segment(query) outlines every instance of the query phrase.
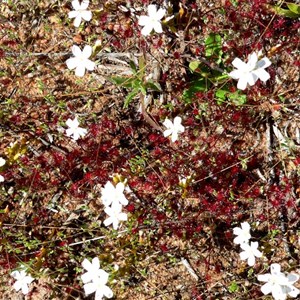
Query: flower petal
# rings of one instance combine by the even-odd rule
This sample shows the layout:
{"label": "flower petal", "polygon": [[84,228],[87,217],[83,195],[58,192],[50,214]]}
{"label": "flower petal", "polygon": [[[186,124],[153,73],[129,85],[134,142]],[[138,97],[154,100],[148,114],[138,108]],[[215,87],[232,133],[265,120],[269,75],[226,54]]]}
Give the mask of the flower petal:
{"label": "flower petal", "polygon": [[265,295],[269,294],[269,292],[270,294],[272,290],[272,286],[271,284],[267,282],[268,283],[264,284],[261,288],[262,293]]}
{"label": "flower petal", "polygon": [[75,57],[80,57],[82,55],[82,51],[81,50],[77,45],[73,45],[72,48],[72,52]]}
{"label": "flower petal", "polygon": [[160,22],[155,22],[153,23],[153,27],[155,31],[155,32],[160,33],[164,32],[163,31],[162,26]]}
{"label": "flower petal", "polygon": [[153,28],[151,23],[150,23],[146,25],[145,25],[143,29],[141,30],[141,34],[145,36],[151,35],[149,34],[152,32]]}
{"label": "flower petal", "polygon": [[23,284],[22,287],[22,292],[24,295],[28,294],[29,290],[29,288],[27,284]]}
{"label": "flower petal", "polygon": [[156,15],[156,19],[159,20],[161,20],[164,16],[166,12],[166,10],[162,8],[161,8],[157,11]]}
{"label": "flower petal", "polygon": [[246,69],[247,67],[246,63],[244,63],[240,58],[236,58],[232,61],[232,65],[237,69]]}
{"label": "flower petal", "polygon": [[92,259],[92,269],[93,271],[97,271],[100,267],[100,262],[98,257],[96,257]]}
{"label": "flower petal", "polygon": [[262,58],[264,59],[259,60],[256,66],[258,68],[266,68],[270,66],[271,65],[271,61],[266,57]]}
{"label": "flower petal", "polygon": [[138,20],[138,24],[141,26],[146,26],[149,22],[150,21],[148,16],[140,16]]}
{"label": "flower petal", "polygon": [[79,77],[83,77],[85,73],[85,66],[83,65],[78,65],[75,71],[75,75]]}
{"label": "flower petal", "polygon": [[81,264],[84,269],[88,271],[92,270],[92,264],[89,260],[85,258]]}
{"label": "flower petal", "polygon": [[72,19],[72,18],[76,18],[79,14],[79,12],[77,11],[71,11],[68,13],[68,17]]}
{"label": "flower petal", "polygon": [[88,8],[89,4],[89,0],[83,0],[81,3],[80,9],[84,10]]}
{"label": "flower petal", "polygon": [[154,17],[156,15],[157,11],[156,5],[149,5],[148,8],[147,7],[149,17]]}
{"label": "flower petal", "polygon": [[261,81],[265,82],[270,79],[270,74],[266,71],[263,69],[259,69],[257,70],[256,70],[252,73],[256,74],[256,75]]}
{"label": "flower petal", "polygon": [[81,8],[80,4],[78,0],[73,0],[72,2],[72,6],[75,10],[79,10]]}
{"label": "flower petal", "polygon": [[97,287],[95,283],[91,282],[92,283],[87,283],[83,285],[86,296],[93,293],[97,290]]}
{"label": "flower petal", "polygon": [[92,61],[87,59],[85,62],[85,66],[87,70],[92,71],[93,71],[96,65],[95,62]]}
{"label": "flower petal", "polygon": [[84,11],[81,13],[81,17],[86,21],[90,21],[92,18],[92,12],[90,11]]}
{"label": "flower petal", "polygon": [[72,70],[76,68],[78,64],[78,59],[76,57],[72,57],[72,58],[67,59],[66,63],[69,70]]}
{"label": "flower petal", "polygon": [[81,18],[82,20],[81,15],[82,14],[79,14],[75,17],[74,22],[75,23],[73,23],[75,27],[79,27],[81,22]]}
{"label": "flower petal", "polygon": [[281,268],[280,264],[274,263],[272,264],[271,264],[270,268],[272,276],[273,275],[277,275],[281,274]]}
{"label": "flower petal", "polygon": [[246,77],[244,76],[245,77],[240,77],[240,79],[238,81],[237,88],[241,90],[245,90],[247,86],[248,81]]}
{"label": "flower petal", "polygon": [[108,286],[104,285],[102,290],[103,290],[104,297],[105,296],[108,298],[112,298],[113,296],[113,292]]}
{"label": "flower petal", "polygon": [[91,56],[92,52],[92,47],[88,45],[86,45],[83,50],[82,53],[82,57],[87,59]]}

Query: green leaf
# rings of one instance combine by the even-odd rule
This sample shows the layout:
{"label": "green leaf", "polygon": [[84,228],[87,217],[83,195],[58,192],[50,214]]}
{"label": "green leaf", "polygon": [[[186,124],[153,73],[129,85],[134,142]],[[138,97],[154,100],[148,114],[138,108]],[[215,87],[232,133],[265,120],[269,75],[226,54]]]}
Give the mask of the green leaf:
{"label": "green leaf", "polygon": [[199,61],[191,61],[189,64],[189,68],[192,72],[196,72],[194,71],[199,67],[200,63]]}
{"label": "green leaf", "polygon": [[125,77],[121,77],[115,76],[117,77],[113,77],[109,79],[115,84],[119,86],[125,87],[128,88],[132,88],[135,78],[131,77],[127,78]]}
{"label": "green leaf", "polygon": [[138,73],[137,72],[137,68],[134,62],[135,61],[130,60],[129,63],[130,66],[134,74]]}
{"label": "green leaf", "polygon": [[207,38],[206,37],[205,44],[205,56],[208,58],[217,58],[217,60],[219,63],[222,55],[222,39],[220,35],[218,34],[212,33],[211,32]]}
{"label": "green leaf", "polygon": [[289,9],[282,9],[281,7],[273,6],[270,5],[269,7],[271,11],[275,12],[278,15],[291,18],[297,18],[299,17],[299,13],[296,13]]}
{"label": "green leaf", "polygon": [[230,293],[233,293],[239,290],[239,288],[238,284],[234,281],[229,285],[228,289]]}
{"label": "green leaf", "polygon": [[155,82],[151,80],[150,80],[145,84],[147,85],[145,85],[147,89],[151,89],[155,91],[161,92],[162,90],[162,89],[159,83],[157,82]]}
{"label": "green leaf", "polygon": [[247,99],[246,95],[242,94],[240,94],[240,91],[235,91],[237,92],[232,93],[226,89],[218,89],[215,94],[215,97],[216,95],[218,105],[220,105],[228,100],[232,103],[238,106],[240,106],[246,103]]}
{"label": "green leaf", "polygon": [[287,5],[290,11],[296,14],[300,15],[300,5],[299,5],[292,3],[287,3]]}
{"label": "green leaf", "polygon": [[139,90],[137,89],[135,89],[129,93],[126,97],[124,103],[123,108],[127,108],[129,104],[133,99],[139,92]]}
{"label": "green leaf", "polygon": [[200,79],[195,81],[191,83],[191,86],[183,92],[183,100],[188,104],[192,102],[191,100],[192,100],[196,92],[203,92],[207,91],[210,85],[210,83],[208,82],[203,78]]}

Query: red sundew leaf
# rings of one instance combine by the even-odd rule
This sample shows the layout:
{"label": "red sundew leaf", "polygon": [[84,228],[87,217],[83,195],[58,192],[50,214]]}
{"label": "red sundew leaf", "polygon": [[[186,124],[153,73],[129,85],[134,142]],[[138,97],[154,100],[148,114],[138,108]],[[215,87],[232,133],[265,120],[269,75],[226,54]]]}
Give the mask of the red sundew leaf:
{"label": "red sundew leaf", "polygon": [[164,254],[165,253],[169,251],[169,250],[166,244],[162,244],[164,245],[160,245],[160,248]]}
{"label": "red sundew leaf", "polygon": [[135,205],[132,203],[128,205],[124,208],[129,212],[132,213],[135,211]]}

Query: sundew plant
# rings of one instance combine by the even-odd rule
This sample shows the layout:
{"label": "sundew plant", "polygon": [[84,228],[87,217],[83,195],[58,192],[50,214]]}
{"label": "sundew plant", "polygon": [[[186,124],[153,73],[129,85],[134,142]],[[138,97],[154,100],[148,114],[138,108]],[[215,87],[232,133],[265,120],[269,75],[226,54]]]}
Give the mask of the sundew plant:
{"label": "sundew plant", "polygon": [[125,0],[23,1],[7,0],[0,3],[0,233],[0,270],[1,278],[0,299],[215,299],[298,299],[300,292],[300,122],[299,69],[300,1],[270,0],[185,0],[173,1]]}

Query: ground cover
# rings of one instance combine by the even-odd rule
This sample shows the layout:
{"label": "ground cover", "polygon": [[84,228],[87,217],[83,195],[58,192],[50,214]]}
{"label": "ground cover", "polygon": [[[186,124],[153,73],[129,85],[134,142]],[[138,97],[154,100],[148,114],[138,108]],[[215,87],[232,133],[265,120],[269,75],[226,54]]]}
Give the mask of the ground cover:
{"label": "ground cover", "polygon": [[[299,210],[300,186],[299,19],[300,9],[297,1],[245,0],[183,1],[109,1],[95,0],[81,8],[76,1],[19,1],[7,0],[0,3],[0,230],[0,249],[1,299],[95,299],[95,290],[118,299],[282,299],[298,297],[300,267]],[[277,278],[268,291],[269,277],[263,276],[269,272]],[[24,283],[22,269],[31,277]],[[148,11],[151,4],[159,11]]]}

